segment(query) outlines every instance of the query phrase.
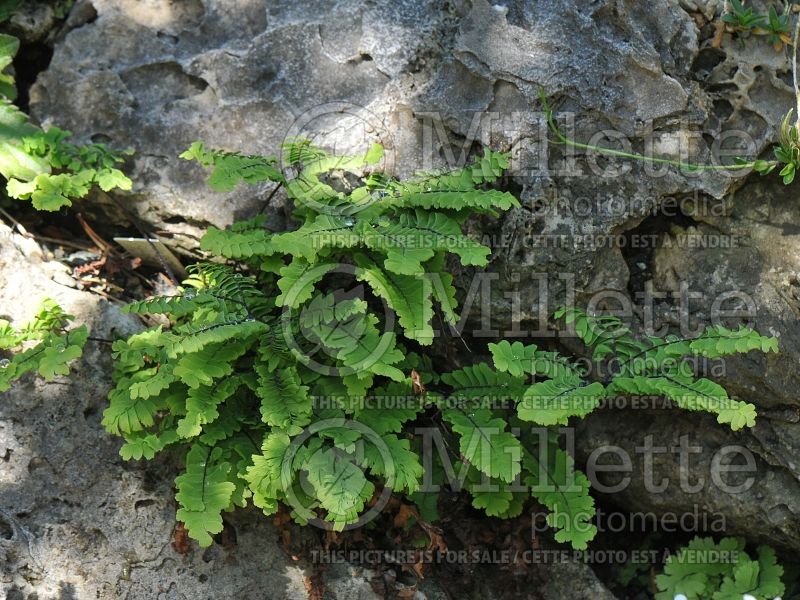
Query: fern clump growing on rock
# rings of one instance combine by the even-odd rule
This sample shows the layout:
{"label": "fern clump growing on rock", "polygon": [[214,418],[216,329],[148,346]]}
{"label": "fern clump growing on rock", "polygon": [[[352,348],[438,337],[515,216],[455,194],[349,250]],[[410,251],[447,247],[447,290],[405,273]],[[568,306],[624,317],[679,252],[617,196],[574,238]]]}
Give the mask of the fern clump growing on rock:
{"label": "fern clump growing on rock", "polygon": [[[274,181],[285,187],[300,225],[294,231],[271,233],[260,216],[223,229],[210,228],[200,246],[220,261],[195,265],[177,295],[147,299],[127,306],[130,312],[162,316],[162,324],[114,343],[115,385],[102,420],[106,429],[126,439],[120,453],[127,459],[151,458],[167,446],[181,446],[186,453],[186,471],[177,477],[178,518],[203,546],[222,529],[222,512],[251,503],[271,515],[284,503],[300,523],[312,522],[338,530],[363,523],[393,491],[410,496],[430,519],[435,515],[435,488],[454,482],[471,493],[474,506],[495,517],[518,516],[531,495],[548,509],[557,539],[582,549],[595,534],[589,480],[576,470],[551,428],[592,412],[609,393],[669,395],[681,408],[710,411],[734,429],[754,424],[754,406],[729,399],[720,385],[693,377],[682,363],[668,364],[667,358],[698,354],[717,357],[733,352],[776,350],[776,341],[749,330],[710,329],[697,339],[640,340],[614,318],[591,316],[570,307],[558,313],[593,350],[596,361],[620,358],[623,364],[608,381],[598,381],[568,358],[521,342],[489,344],[486,361],[443,373],[424,352],[438,334],[433,324],[456,327],[459,319],[453,278],[445,265],[448,254],[465,266],[486,267],[492,251],[462,232],[466,218],[477,213],[495,215],[520,205],[511,194],[490,188],[509,165],[509,155],[488,150],[463,169],[398,181],[376,171],[383,149],[376,145],[359,157],[335,157],[301,140],[283,148],[288,169],[280,170],[276,159],[207,149],[197,142],[182,156],[212,170],[208,183],[222,192],[244,182]],[[414,434],[414,423],[424,418],[437,423],[446,451],[426,454],[432,440]],[[362,177],[360,185],[341,185],[341,173]],[[353,284],[364,293],[345,289],[344,283]]]}
{"label": "fern clump growing on rock", "polygon": [[710,538],[696,537],[666,560],[663,573],[656,576],[655,582],[659,591],[655,596],[656,600],[671,600],[681,595],[688,600],[739,600],[743,598],[751,598],[755,600],[772,600],[784,594],[785,587],[781,579],[785,570],[777,562],[774,550],[767,546],[759,546],[755,560],[745,550],[745,541],[740,538],[724,538],[717,542]]}
{"label": "fern clump growing on rock", "polygon": [[54,127],[44,130],[30,123],[28,117],[13,102],[17,95],[14,75],[2,72],[11,65],[20,45],[18,38],[0,33],[0,126],[2,130],[0,137],[0,174],[7,179],[6,193],[12,198],[30,201],[35,209],[45,211],[57,211],[72,204],[73,199],[86,197],[95,185],[106,192],[113,189],[130,190],[133,183],[119,168],[130,151],[114,151],[100,143],[74,144],[67,141],[71,133]]}
{"label": "fern clump growing on rock", "polygon": [[[15,328],[9,321],[0,319],[0,392],[7,391],[14,380],[29,372],[35,372],[48,381],[59,375],[66,375],[70,372],[68,364],[82,355],[84,345],[88,337],[88,330],[84,325],[71,329],[67,329],[72,317],[52,300],[46,300],[37,314],[31,321],[19,328]],[[10,358],[2,358],[3,351],[10,353]]]}

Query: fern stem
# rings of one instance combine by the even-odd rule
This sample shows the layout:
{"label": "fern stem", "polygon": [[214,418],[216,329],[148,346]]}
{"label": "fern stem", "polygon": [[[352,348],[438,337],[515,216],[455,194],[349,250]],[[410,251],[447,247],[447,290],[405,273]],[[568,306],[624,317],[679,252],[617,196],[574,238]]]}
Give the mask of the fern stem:
{"label": "fern stem", "polygon": [[[663,377],[668,380],[672,382],[680,387],[693,393],[704,397],[712,401],[716,401],[719,399],[714,397],[707,394],[703,393],[681,381],[667,374],[663,375]],[[680,408],[684,408],[676,401],[675,400],[676,405]]]}
{"label": "fern stem", "polygon": [[[531,452],[526,451],[526,455],[530,457],[535,462],[540,474],[543,470],[552,485],[554,490],[560,495],[565,505],[569,506],[571,505],[569,498],[563,490],[564,486],[560,485],[551,472],[548,465],[543,463]],[[575,470],[573,465],[573,470],[572,474],[574,478]],[[550,451],[549,446],[546,452]],[[558,448],[553,452],[558,452]]]}
{"label": "fern stem", "polygon": [[259,214],[263,214],[268,207],[271,200],[282,186],[283,186],[283,182],[281,180],[271,192],[264,202],[260,211],[259,210]]}
{"label": "fern stem", "polygon": [[242,433],[250,442],[253,445],[256,450],[256,452],[261,452],[261,448],[255,441],[247,430],[243,429],[242,428]]}
{"label": "fern stem", "polygon": [[[579,142],[564,135],[555,122],[552,108],[550,107],[543,89],[540,89],[540,97],[546,117],[549,129],[556,138],[558,143],[607,155],[654,163],[671,165],[689,171],[741,170],[753,168],[755,161],[746,162],[730,165],[705,165],[684,162],[679,160],[655,157],[633,152],[627,152],[610,148]],[[768,164],[778,164],[778,161],[768,161]]]}
{"label": "fern stem", "polygon": [[204,460],[203,473],[201,487],[201,501],[204,502],[205,500],[205,492],[206,486],[207,472],[212,453],[216,446],[216,442],[215,444],[210,446],[205,461]]}
{"label": "fern stem", "polygon": [[[697,339],[703,335],[700,336],[681,338],[669,341],[665,340],[661,343],[656,344],[656,343],[632,356],[622,365],[620,372],[623,372],[629,367],[633,361],[655,349],[662,348],[674,344],[689,342]],[[715,336],[707,336],[707,339],[724,339],[726,336],[717,335]]]}
{"label": "fern stem", "polygon": [[[796,120],[795,127],[800,131],[800,87],[798,86],[797,63],[797,57],[798,41],[800,38],[800,15],[798,15],[796,19],[792,48],[792,67],[793,83],[796,99]],[[787,3],[787,9],[789,6]]]}

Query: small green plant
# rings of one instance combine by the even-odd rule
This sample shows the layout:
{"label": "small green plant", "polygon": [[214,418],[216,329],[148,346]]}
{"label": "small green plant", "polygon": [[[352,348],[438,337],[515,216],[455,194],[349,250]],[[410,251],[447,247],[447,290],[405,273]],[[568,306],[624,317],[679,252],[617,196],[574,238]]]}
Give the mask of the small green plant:
{"label": "small green plant", "polygon": [[559,128],[544,90],[540,88],[540,99],[548,126],[555,138],[554,143],[617,157],[662,164],[672,165],[688,172],[713,171],[731,171],[752,169],[762,175],[770,174],[777,166],[784,165],[780,171],[784,184],[788,185],[793,181],[795,172],[800,162],[800,146],[798,142],[798,123],[791,123],[792,109],[788,112],[781,123],[779,143],[773,149],[776,160],[759,159],[751,161],[736,158],[733,164],[705,165],[617,150],[601,146],[579,142],[564,135]]}
{"label": "small green plant", "polygon": [[[780,128],[779,143],[774,149],[774,154],[779,163],[784,165],[779,174],[783,179],[784,184],[789,185],[794,179],[797,171],[800,166],[800,143],[798,140],[798,129],[797,125],[791,123],[792,111],[789,111],[782,121]],[[764,174],[769,173],[777,165],[764,163],[755,168]]]}
{"label": "small green plant", "polygon": [[785,13],[779,13],[774,5],[770,5],[766,14],[755,13],[751,7],[745,8],[741,0],[730,0],[730,12],[725,13],[721,18],[728,31],[739,34],[743,46],[745,42],[741,36],[752,33],[761,36],[765,36],[778,53],[784,46],[792,44],[789,11],[792,3],[788,3]]}
{"label": "small green plant", "polygon": [[755,600],[772,600],[780,597],[784,592],[784,585],[781,580],[784,570],[777,562],[774,550],[767,546],[759,546],[755,559],[745,551],[745,540],[738,538],[722,538],[718,544],[711,538],[696,537],[690,543],[668,558],[665,564],[663,573],[656,576],[656,584],[659,591],[655,596],[656,600],[672,600],[681,594],[688,600],[741,600],[749,597]]}
{"label": "small green plant", "polygon": [[[183,156],[211,169],[210,184],[227,191],[240,182],[277,181],[294,201],[297,230],[270,234],[260,217],[237,223],[228,230],[210,228],[200,245],[222,262],[196,265],[178,295],[144,300],[128,306],[130,313],[165,315],[170,322],[113,343],[115,385],[102,421],[107,430],[126,439],[120,454],[126,459],[150,458],[169,445],[185,448],[186,471],[177,478],[178,518],[203,546],[222,528],[221,512],[251,503],[271,515],[283,502],[301,524],[312,521],[336,529],[356,525],[392,491],[409,495],[426,515],[435,515],[436,501],[429,485],[454,481],[471,493],[475,507],[500,518],[518,515],[531,495],[548,509],[556,539],[582,549],[595,534],[589,482],[559,445],[555,427],[592,412],[609,393],[666,395],[684,409],[709,411],[734,429],[754,425],[755,407],[729,398],[720,385],[694,375],[678,358],[688,355],[718,357],[737,352],[777,350],[777,341],[748,330],[711,327],[696,339],[638,339],[617,318],[589,315],[570,307],[556,314],[592,349],[596,361],[620,360],[612,377],[599,382],[563,355],[518,342],[489,344],[490,360],[451,371],[436,368],[424,349],[434,344],[436,317],[443,328],[459,323],[453,279],[445,264],[448,253],[466,266],[486,266],[491,250],[462,233],[468,216],[508,210],[519,205],[513,195],[487,187],[502,176],[510,157],[488,150],[464,169],[398,181],[376,171],[383,152],[378,145],[358,157],[334,157],[300,140],[282,150],[293,177],[284,176],[275,159],[210,150],[197,142]],[[411,433],[419,420],[436,424],[447,450],[424,462],[424,441]],[[360,174],[370,171],[358,184],[341,173]],[[348,281],[364,289],[355,295],[342,284]]]}
{"label": "small green plant", "polygon": [[787,2],[785,13],[779,14],[775,7],[771,5],[766,15],[755,14],[751,8],[745,8],[740,0],[730,0],[731,11],[722,16],[722,21],[737,31],[751,31],[760,35],[766,35],[778,51],[786,44],[791,44],[792,55],[791,59],[794,89],[797,102],[797,121],[792,122],[793,110],[789,110],[781,122],[779,130],[779,142],[773,149],[775,160],[745,160],[737,157],[732,164],[705,165],[623,151],[596,145],[579,142],[564,135],[558,127],[544,88],[540,88],[540,99],[548,126],[555,139],[555,143],[611,156],[674,166],[687,172],[753,170],[765,176],[780,166],[779,173],[785,185],[791,184],[800,165],[800,92],[797,71],[797,51],[800,38],[800,15],[795,20],[794,36],[790,37],[790,11],[795,2]]}
{"label": "small green plant", "polygon": [[789,14],[778,14],[774,5],[770,5],[766,19],[761,26],[770,43],[778,50],[785,44],[791,44]]}
{"label": "small green plant", "polygon": [[46,300],[33,320],[18,329],[14,328],[10,322],[0,319],[0,357],[4,351],[9,357],[0,358],[0,392],[7,391],[14,380],[29,372],[35,371],[46,380],[69,373],[68,363],[82,356],[82,350],[88,336],[88,329],[84,326],[67,329],[72,318],[51,300]]}
{"label": "small green plant", "polygon": [[749,7],[745,8],[740,0],[730,0],[731,12],[727,13],[722,16],[722,21],[735,30],[740,31],[745,31],[754,29],[762,26],[765,22],[765,16],[760,14],[754,13],[753,9]]}
{"label": "small green plant", "polygon": [[85,197],[95,184],[105,192],[115,189],[130,190],[133,182],[116,166],[125,161],[124,155],[128,153],[109,150],[104,144],[75,145],[66,141],[71,133],[52,127],[46,131],[40,131],[22,138],[22,149],[29,156],[46,164],[48,169],[26,180],[19,178],[19,171],[12,171],[8,176],[7,192],[11,197],[30,201],[37,210],[56,211],[72,205],[72,199]]}
{"label": "small green plant", "polygon": [[44,131],[30,123],[27,116],[12,103],[17,94],[13,75],[5,72],[19,49],[19,40],[12,36],[0,33],[0,174],[8,180],[6,191],[10,197],[30,201],[37,210],[55,211],[72,204],[72,199],[85,197],[95,184],[105,191],[115,189],[130,190],[133,182],[118,168],[130,151],[114,151],[101,144],[74,145],[66,141],[71,134],[54,127]]}

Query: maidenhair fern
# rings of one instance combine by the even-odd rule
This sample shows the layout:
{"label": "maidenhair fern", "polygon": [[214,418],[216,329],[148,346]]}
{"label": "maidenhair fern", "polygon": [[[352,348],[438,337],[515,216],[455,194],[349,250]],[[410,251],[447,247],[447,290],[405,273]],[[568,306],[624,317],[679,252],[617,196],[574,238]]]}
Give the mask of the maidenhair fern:
{"label": "maidenhair fern", "polygon": [[[729,425],[734,430],[755,425],[756,409],[753,405],[730,398],[723,387],[707,378],[695,378],[691,363],[680,359],[689,356],[698,356],[711,359],[756,350],[766,353],[778,351],[778,338],[762,336],[750,329],[742,327],[734,331],[719,325],[706,328],[702,334],[694,338],[682,338],[672,335],[662,338],[635,339],[628,328],[616,317],[594,318],[575,308],[558,310],[556,317],[564,317],[567,324],[573,327],[583,342],[593,349],[593,361],[610,361],[614,372],[607,389],[608,393],[667,397],[682,409],[704,411],[716,414],[718,423]],[[562,379],[565,389],[561,394],[572,393],[572,384],[581,385],[576,377]]]}
{"label": "maidenhair fern", "polygon": [[[20,328],[14,328],[10,322],[0,319],[0,392],[7,391],[14,380],[29,372],[36,372],[46,380],[51,380],[57,376],[69,374],[69,363],[82,355],[82,350],[88,336],[88,329],[84,326],[67,329],[72,317],[64,312],[57,304],[50,300],[46,300],[37,314],[32,320]],[[8,353],[10,357],[2,358],[2,352]]]}
{"label": "maidenhair fern", "polygon": [[103,144],[94,143],[83,145],[77,145],[67,142],[70,132],[51,127],[46,131],[37,131],[21,138],[22,148],[26,155],[43,164],[42,170],[33,176],[12,170],[9,174],[4,173],[8,178],[7,191],[10,197],[31,201],[36,210],[55,211],[72,204],[72,199],[85,197],[95,185],[106,191],[114,189],[131,190],[132,182],[118,167],[128,153],[112,151]]}
{"label": "maidenhair fern", "polygon": [[73,199],[85,197],[95,185],[106,191],[114,189],[130,190],[133,182],[118,168],[129,152],[112,151],[103,144],[96,143],[77,145],[67,142],[70,132],[53,127],[45,131],[31,124],[27,116],[12,103],[17,94],[13,75],[3,72],[11,63],[19,48],[19,39],[6,34],[0,34],[0,140],[0,174],[8,180],[6,190],[9,197],[30,201],[36,210],[55,211],[72,204]]}
{"label": "maidenhair fern", "polygon": [[[299,522],[317,521],[337,530],[355,524],[386,490],[410,495],[427,516],[436,512],[428,484],[452,484],[470,491],[474,506],[497,518],[517,516],[532,496],[547,509],[557,539],[583,549],[596,533],[589,482],[560,446],[555,427],[592,412],[607,394],[665,394],[682,408],[711,412],[734,429],[754,424],[755,407],[729,398],[716,382],[694,377],[683,362],[666,360],[689,355],[721,356],[734,352],[777,350],[776,340],[749,331],[712,327],[695,340],[638,338],[618,320],[566,308],[557,314],[593,350],[595,361],[618,360],[614,376],[600,382],[563,355],[516,341],[488,344],[490,360],[445,373],[418,351],[434,343],[436,325],[458,323],[455,289],[445,262],[448,256],[466,266],[486,267],[491,251],[462,232],[465,219],[476,212],[494,214],[520,205],[512,195],[490,187],[508,166],[509,155],[488,151],[461,170],[397,181],[376,170],[383,151],[376,145],[360,157],[333,157],[301,140],[283,148],[283,172],[276,159],[210,150],[197,142],[183,156],[211,169],[210,185],[224,192],[243,182],[274,181],[294,200],[298,228],[281,234],[268,231],[261,216],[234,224],[229,230],[209,229],[200,246],[221,262],[194,265],[178,295],[147,299],[127,306],[131,313],[167,315],[170,322],[113,343],[115,385],[102,420],[106,429],[126,439],[120,454],[127,459],[150,458],[168,446],[181,446],[186,453],[186,472],[177,478],[179,513],[191,536],[206,546],[222,526],[220,513],[251,502],[270,515],[284,502]],[[423,460],[424,441],[411,433],[421,417],[438,424],[444,440],[443,451]],[[341,292],[341,282],[348,279],[365,291],[358,296]],[[342,183],[341,171],[363,176],[360,187]]]}
{"label": "maidenhair fern", "polygon": [[665,564],[663,573],[656,576],[655,581],[659,591],[655,596],[656,600],[672,600],[681,595],[688,600],[741,600],[748,597],[757,600],[772,600],[780,597],[784,592],[784,585],[781,580],[783,569],[777,562],[774,550],[767,546],[759,546],[755,559],[745,551],[745,540],[738,538],[723,538],[717,543],[711,538],[696,537],[689,544],[670,556]]}

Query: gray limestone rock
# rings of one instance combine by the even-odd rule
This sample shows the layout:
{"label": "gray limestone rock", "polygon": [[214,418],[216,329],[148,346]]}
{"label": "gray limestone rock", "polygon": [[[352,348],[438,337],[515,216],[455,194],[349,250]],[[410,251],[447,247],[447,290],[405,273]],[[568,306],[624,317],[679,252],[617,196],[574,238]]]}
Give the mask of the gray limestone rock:
{"label": "gray limestone rock", "polygon": [[[208,225],[224,226],[258,211],[272,188],[268,184],[220,195],[207,189],[201,169],[176,157],[195,138],[217,147],[260,153],[277,153],[284,138],[302,134],[337,152],[355,151],[376,140],[386,145],[386,169],[397,174],[442,166],[454,167],[481,143],[515,150],[511,185],[525,205],[497,220],[475,219],[471,230],[496,242],[491,271],[496,273],[487,302],[495,337],[514,327],[530,332],[544,327],[540,316],[564,301],[568,279],[580,304],[602,289],[634,297],[649,279],[659,291],[679,290],[681,281],[706,295],[693,304],[692,319],[704,322],[719,294],[745,290],[756,302],[758,328],[781,334],[782,354],[768,357],[751,355],[728,361],[723,381],[736,395],[759,406],[759,425],[751,432],[729,433],[711,420],[662,412],[647,417],[640,411],[598,414],[586,423],[579,447],[584,457],[601,444],[635,445],[643,430],[669,441],[693,432],[710,450],[724,443],[743,444],[756,455],[758,488],[734,499],[722,499],[711,489],[687,496],[649,494],[635,476],[629,492],[614,495],[613,502],[633,510],[684,510],[694,503],[727,510],[729,530],[785,547],[798,548],[797,459],[798,274],[796,201],[788,189],[738,174],[681,172],[677,169],[575,154],[571,163],[564,148],[542,145],[544,127],[537,91],[544,87],[560,113],[574,113],[574,137],[587,140],[600,130],[614,129],[629,139],[632,151],[645,151],[650,143],[664,157],[686,149],[693,160],[706,163],[721,152],[759,156],[775,139],[775,127],[794,101],[787,58],[756,38],[743,46],[726,33],[719,48],[710,43],[720,1],[552,0],[399,2],[350,0],[307,2],[244,0],[94,0],[82,0],[73,13],[59,36],[52,62],[31,90],[31,111],[38,120],[72,130],[79,137],[137,150],[129,169],[135,189],[119,197],[181,252],[195,253],[197,239]],[[744,244],[735,248],[627,247],[591,241],[653,233],[660,240],[681,238],[687,231],[738,236]],[[17,402],[64,406],[65,391],[27,382],[31,394],[15,391]],[[124,220],[100,194],[85,202],[86,212]],[[157,532],[168,531],[166,482],[151,495],[160,511]],[[283,200],[278,194],[269,213],[273,229],[289,227]],[[666,199],[683,199],[681,215],[671,219],[658,214]],[[464,297],[476,273],[452,265]],[[74,394],[101,406],[102,396],[76,381]],[[656,305],[663,323],[675,320],[671,301]],[[104,449],[111,443],[96,430],[89,439]],[[151,548],[135,554],[137,560],[159,555]],[[663,467],[674,477],[680,466],[665,460]],[[97,464],[114,464],[113,453],[95,459]],[[97,391],[109,384],[99,369]],[[475,306],[469,324],[481,322]],[[118,542],[104,529],[110,547]]]}

